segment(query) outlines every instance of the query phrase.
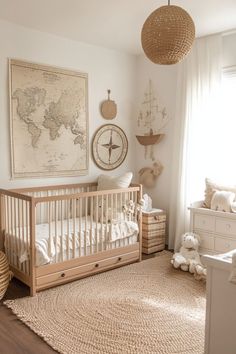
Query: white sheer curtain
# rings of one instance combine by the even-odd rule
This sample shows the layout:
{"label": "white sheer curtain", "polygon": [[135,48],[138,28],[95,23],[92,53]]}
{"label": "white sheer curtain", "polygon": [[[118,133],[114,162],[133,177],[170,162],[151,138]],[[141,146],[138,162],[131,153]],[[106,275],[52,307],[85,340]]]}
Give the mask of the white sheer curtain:
{"label": "white sheer curtain", "polygon": [[189,229],[189,217],[188,206],[193,202],[203,198],[204,190],[204,178],[212,175],[212,168],[217,165],[217,154],[215,148],[216,144],[214,134],[216,128],[222,121],[219,116],[219,92],[221,80],[221,43],[222,39],[220,34],[211,36],[197,39],[191,52],[187,58],[179,65],[175,127],[174,152],[172,170],[173,172],[172,177],[169,226],[169,248],[179,249],[181,234]]}

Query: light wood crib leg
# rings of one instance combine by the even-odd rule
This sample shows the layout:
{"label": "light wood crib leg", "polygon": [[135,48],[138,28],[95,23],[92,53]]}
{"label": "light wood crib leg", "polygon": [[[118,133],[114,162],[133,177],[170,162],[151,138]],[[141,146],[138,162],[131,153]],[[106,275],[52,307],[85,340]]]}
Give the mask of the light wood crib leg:
{"label": "light wood crib leg", "polygon": [[36,295],[36,287],[32,285],[30,287],[30,296],[33,297]]}

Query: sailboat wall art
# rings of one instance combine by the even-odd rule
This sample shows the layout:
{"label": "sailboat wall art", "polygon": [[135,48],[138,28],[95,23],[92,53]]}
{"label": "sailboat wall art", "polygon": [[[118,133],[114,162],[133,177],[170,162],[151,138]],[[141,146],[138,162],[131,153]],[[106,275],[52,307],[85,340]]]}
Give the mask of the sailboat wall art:
{"label": "sailboat wall art", "polygon": [[141,107],[139,111],[137,123],[139,130],[141,130],[141,134],[135,135],[139,143],[144,146],[145,150],[145,159],[150,158],[153,162],[155,159],[154,154],[154,150],[153,145],[157,144],[161,142],[165,135],[163,131],[167,124],[168,124],[169,120],[165,107],[162,107],[158,101],[154,91],[152,82],[150,79],[149,81],[147,89],[144,93],[144,98],[141,103]]}

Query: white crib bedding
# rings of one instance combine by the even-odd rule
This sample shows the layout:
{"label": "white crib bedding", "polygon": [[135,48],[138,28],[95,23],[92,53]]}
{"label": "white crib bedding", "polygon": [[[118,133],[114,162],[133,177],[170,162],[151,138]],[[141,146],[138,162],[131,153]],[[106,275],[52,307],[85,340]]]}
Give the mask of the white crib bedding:
{"label": "white crib bedding", "polygon": [[[73,257],[78,257],[91,254],[99,251],[121,247],[137,242],[139,230],[137,222],[127,220],[117,221],[111,224],[105,224],[97,223],[88,217],[79,218],[59,221],[57,222],[57,231],[53,222],[49,225],[48,223],[36,225],[36,239],[35,243],[36,249],[36,266],[67,260],[68,255],[70,260]],[[17,227],[14,233],[6,233],[5,238],[5,245],[6,253],[10,252],[10,247],[21,263],[29,260],[29,253],[26,240],[27,229],[21,230],[21,242],[19,242],[19,231]]]}

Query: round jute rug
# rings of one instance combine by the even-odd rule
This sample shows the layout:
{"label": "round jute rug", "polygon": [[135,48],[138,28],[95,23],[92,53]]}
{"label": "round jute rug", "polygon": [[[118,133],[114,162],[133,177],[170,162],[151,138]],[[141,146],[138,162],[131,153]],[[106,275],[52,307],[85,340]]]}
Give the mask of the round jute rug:
{"label": "round jute rug", "polygon": [[117,353],[144,354],[158,353],[162,354],[203,354],[205,311],[205,287],[203,283],[197,281],[189,274],[173,269],[170,263],[170,252],[164,252],[156,257],[137,263],[42,292],[32,299],[30,297],[4,302],[19,318],[58,352],[66,354],[96,354],[100,353],[109,354]]}

